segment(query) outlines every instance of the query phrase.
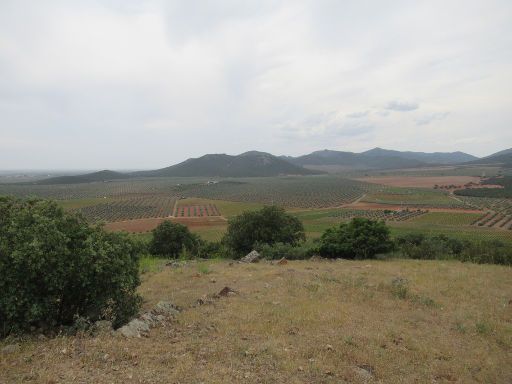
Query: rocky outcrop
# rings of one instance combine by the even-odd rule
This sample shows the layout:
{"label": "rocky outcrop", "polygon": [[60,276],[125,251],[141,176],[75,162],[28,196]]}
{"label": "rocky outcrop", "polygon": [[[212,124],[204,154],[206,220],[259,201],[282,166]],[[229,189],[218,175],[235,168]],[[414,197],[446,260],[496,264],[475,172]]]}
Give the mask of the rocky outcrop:
{"label": "rocky outcrop", "polygon": [[150,329],[162,324],[175,317],[180,311],[178,307],[171,303],[166,301],[161,301],[150,311],[143,314],[117,330],[118,333],[123,336],[129,338],[137,338],[149,336]]}
{"label": "rocky outcrop", "polygon": [[259,253],[256,251],[254,250],[252,251],[241,259],[240,261],[244,263],[252,263],[257,262],[259,261],[261,257]]}

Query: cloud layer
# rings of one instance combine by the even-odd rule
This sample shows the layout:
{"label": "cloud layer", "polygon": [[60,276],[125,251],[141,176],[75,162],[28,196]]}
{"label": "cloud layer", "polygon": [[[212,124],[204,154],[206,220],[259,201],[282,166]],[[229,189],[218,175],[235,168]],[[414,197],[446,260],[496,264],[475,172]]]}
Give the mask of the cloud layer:
{"label": "cloud layer", "polygon": [[151,168],[169,165],[190,157],[212,152],[239,153],[252,149],[269,151],[278,154],[299,154],[323,148],[360,151],[376,146],[406,150],[444,151],[461,150],[482,156],[512,144],[512,26],[512,3],[508,1],[364,1],[342,2],[334,0],[184,1],[135,0],[119,1],[5,0],[0,3],[0,168]]}

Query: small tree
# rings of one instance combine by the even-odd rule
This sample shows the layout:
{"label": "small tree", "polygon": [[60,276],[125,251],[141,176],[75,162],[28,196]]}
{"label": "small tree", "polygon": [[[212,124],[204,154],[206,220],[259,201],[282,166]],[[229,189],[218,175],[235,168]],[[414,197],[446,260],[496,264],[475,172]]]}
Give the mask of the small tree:
{"label": "small tree", "polygon": [[383,221],[377,221],[364,218],[354,218],[350,223],[342,223],[337,227],[327,229],[321,237],[319,248],[319,252],[321,256],[332,258],[361,259],[373,258],[376,254],[392,250],[393,243],[391,242],[389,229]]}
{"label": "small tree", "polygon": [[305,235],[303,226],[299,219],[286,213],[284,209],[276,206],[266,206],[260,210],[245,212],[240,215],[233,218],[229,221],[227,232],[222,241],[234,252],[237,257],[252,250],[256,244],[266,244],[271,245],[278,243],[296,245],[305,240]]}
{"label": "small tree", "polygon": [[125,235],[104,232],[102,228],[89,226],[81,217],[64,212],[55,202],[34,199],[24,200],[9,198],[0,198],[0,335],[25,330],[33,326],[43,328],[72,324],[76,316],[83,317],[93,321],[100,319],[112,320],[115,326],[120,326],[138,311],[140,298],[136,293],[136,288],[139,284],[138,263],[141,248]]}
{"label": "small tree", "polygon": [[153,237],[150,243],[150,252],[154,255],[162,256],[170,258],[178,258],[183,250],[195,252],[200,242],[197,236],[191,233],[186,226],[166,220],[160,224],[152,231]]}

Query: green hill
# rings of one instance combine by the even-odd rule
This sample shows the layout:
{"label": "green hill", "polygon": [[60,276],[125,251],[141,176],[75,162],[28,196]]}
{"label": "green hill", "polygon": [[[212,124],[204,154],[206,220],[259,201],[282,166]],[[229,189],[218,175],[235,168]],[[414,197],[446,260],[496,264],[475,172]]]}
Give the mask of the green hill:
{"label": "green hill", "polygon": [[39,181],[34,184],[44,185],[67,184],[75,184],[97,182],[103,182],[112,180],[125,179],[129,178],[129,175],[118,172],[107,170],[102,170],[102,171],[80,175],[70,176],[62,176],[45,179]]}
{"label": "green hill", "polygon": [[161,169],[150,171],[143,171],[132,173],[133,176],[146,177],[195,177],[199,176],[210,177],[258,177],[288,175],[305,175],[318,174],[323,172],[309,170],[296,165],[292,164],[285,160],[264,152],[251,151],[236,156],[221,154],[208,154],[198,158],[192,158],[175,165]]}

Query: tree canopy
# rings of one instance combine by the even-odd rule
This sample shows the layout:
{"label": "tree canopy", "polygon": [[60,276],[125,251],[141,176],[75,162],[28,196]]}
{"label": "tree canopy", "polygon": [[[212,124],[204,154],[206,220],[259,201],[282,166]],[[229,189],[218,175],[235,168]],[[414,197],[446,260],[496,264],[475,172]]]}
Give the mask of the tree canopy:
{"label": "tree canopy", "polygon": [[140,299],[135,290],[139,284],[138,263],[141,247],[124,235],[105,232],[102,228],[89,226],[81,217],[64,212],[55,202],[35,199],[25,200],[1,197],[0,205],[0,334],[24,330],[32,326],[50,328],[55,326],[72,324],[77,315],[93,321],[100,319],[112,320],[115,325],[120,325],[137,312]]}
{"label": "tree canopy", "polygon": [[155,255],[171,258],[177,258],[184,249],[195,252],[200,242],[197,236],[191,233],[186,226],[166,220],[161,223],[152,231],[153,235],[150,245],[150,252]]}
{"label": "tree canopy", "polygon": [[271,245],[279,243],[295,245],[305,240],[305,235],[303,225],[299,219],[286,213],[284,209],[276,206],[267,206],[259,210],[245,212],[229,220],[227,232],[223,239],[224,244],[234,251],[235,255],[240,256],[252,250],[256,244],[266,244]]}
{"label": "tree canopy", "polygon": [[354,218],[348,223],[342,223],[337,227],[327,229],[320,238],[319,252],[321,256],[332,258],[360,259],[373,258],[376,254],[390,251],[393,244],[390,238],[390,233],[389,229],[383,221],[377,221],[364,218]]}

